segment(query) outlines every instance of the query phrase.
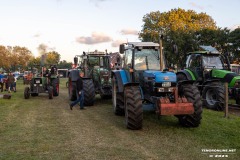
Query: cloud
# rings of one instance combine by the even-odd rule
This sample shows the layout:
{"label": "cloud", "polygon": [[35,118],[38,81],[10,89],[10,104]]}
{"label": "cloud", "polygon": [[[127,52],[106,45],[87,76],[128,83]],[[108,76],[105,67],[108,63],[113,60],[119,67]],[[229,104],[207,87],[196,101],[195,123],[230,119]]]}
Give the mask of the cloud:
{"label": "cloud", "polygon": [[34,38],[37,38],[41,36],[41,35],[37,33],[38,34],[33,35]]}
{"label": "cloud", "polygon": [[95,32],[93,32],[91,36],[92,37],[85,37],[81,36],[83,37],[78,37],[76,38],[76,42],[83,44],[89,44],[87,45],[94,44],[103,43],[112,41],[112,38],[108,36],[103,33]]}
{"label": "cloud", "polygon": [[123,35],[138,35],[138,31],[133,29],[123,29],[119,32]]}
{"label": "cloud", "polygon": [[204,10],[204,7],[196,4],[197,3],[191,2],[189,3],[190,5],[191,6],[198,9],[203,10]]}
{"label": "cloud", "polygon": [[95,4],[96,7],[99,7],[99,3],[107,1],[108,0],[89,0],[90,2]]}
{"label": "cloud", "polygon": [[114,47],[119,47],[120,44],[125,43],[128,41],[126,40],[116,40],[112,42],[111,46]]}

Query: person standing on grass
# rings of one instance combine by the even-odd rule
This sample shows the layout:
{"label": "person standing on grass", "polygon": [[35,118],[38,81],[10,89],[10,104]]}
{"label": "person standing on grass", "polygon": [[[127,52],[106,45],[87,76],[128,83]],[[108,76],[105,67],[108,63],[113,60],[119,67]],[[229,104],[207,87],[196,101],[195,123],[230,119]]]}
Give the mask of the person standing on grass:
{"label": "person standing on grass", "polygon": [[14,78],[13,87],[13,91],[16,92],[16,85],[17,79],[13,74]]}
{"label": "person standing on grass", "polygon": [[76,91],[77,99],[71,103],[70,104],[70,108],[72,111],[72,107],[77,104],[79,103],[80,109],[84,109],[84,99],[83,84],[82,77],[79,77],[76,82]]}
{"label": "person standing on grass", "polygon": [[4,77],[2,72],[0,75],[0,82],[1,92],[3,92],[4,83],[3,79]]}
{"label": "person standing on grass", "polygon": [[13,89],[15,79],[11,72],[10,71],[8,78],[8,91],[10,94],[12,87]]}

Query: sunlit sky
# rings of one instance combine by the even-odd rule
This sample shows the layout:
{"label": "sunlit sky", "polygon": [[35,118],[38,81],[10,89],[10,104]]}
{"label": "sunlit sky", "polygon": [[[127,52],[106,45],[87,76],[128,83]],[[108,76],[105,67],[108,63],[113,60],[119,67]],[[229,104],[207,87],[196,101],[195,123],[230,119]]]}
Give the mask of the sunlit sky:
{"label": "sunlit sky", "polygon": [[176,8],[181,8],[186,10],[190,9],[196,11],[197,13],[204,12],[209,15],[215,20],[218,27],[225,28],[231,28],[240,24],[240,0],[180,0],[5,0],[0,2],[0,45],[9,46],[23,46],[32,51],[35,56],[38,56],[39,51],[37,48],[41,43],[49,51],[56,50],[61,56],[61,60],[73,61],[73,57],[80,54],[84,51],[92,51],[96,50],[101,51],[118,52],[118,44],[122,42],[133,41],[139,41],[137,33],[141,31],[143,23],[142,20],[143,16],[152,11],[166,12]]}

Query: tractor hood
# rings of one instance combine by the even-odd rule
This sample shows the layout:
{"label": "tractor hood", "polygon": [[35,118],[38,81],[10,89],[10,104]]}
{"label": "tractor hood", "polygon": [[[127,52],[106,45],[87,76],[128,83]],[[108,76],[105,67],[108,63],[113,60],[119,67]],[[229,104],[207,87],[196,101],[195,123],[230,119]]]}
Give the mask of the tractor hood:
{"label": "tractor hood", "polygon": [[97,71],[98,73],[103,72],[108,72],[108,70],[104,68],[98,68]]}
{"label": "tractor hood", "polygon": [[154,80],[155,78],[155,82],[160,82],[158,83],[165,82],[175,82],[177,81],[176,74],[174,72],[170,72],[151,70],[146,70],[148,71],[144,71],[143,76],[146,79],[150,79]]}
{"label": "tractor hood", "polygon": [[213,69],[211,75],[214,78],[220,79],[224,82],[227,82],[229,86],[230,87],[234,87],[235,83],[240,82],[240,75],[239,75],[235,73],[230,71],[224,70]]}

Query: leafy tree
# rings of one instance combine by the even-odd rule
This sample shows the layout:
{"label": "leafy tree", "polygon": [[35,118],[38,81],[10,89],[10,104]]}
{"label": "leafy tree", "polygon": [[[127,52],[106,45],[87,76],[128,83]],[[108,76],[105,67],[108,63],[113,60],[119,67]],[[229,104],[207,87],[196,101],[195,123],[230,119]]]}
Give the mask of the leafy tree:
{"label": "leafy tree", "polygon": [[58,65],[58,68],[61,69],[71,69],[72,65],[72,63],[70,62],[68,62],[65,60],[61,61],[60,61]]}
{"label": "leafy tree", "polygon": [[[172,9],[171,11],[160,13],[161,11],[151,12],[143,17],[143,21],[144,23],[141,31],[138,37],[144,41],[149,41],[158,42],[159,34],[164,35],[164,50],[167,60],[171,63],[177,63],[177,59],[181,58],[180,61],[184,58],[186,53],[195,49],[197,43],[196,38],[194,33],[201,30],[206,29],[215,30],[217,29],[216,25],[214,21],[210,16],[205,13],[199,13],[199,14],[192,10],[185,11],[184,9],[177,8],[179,9]],[[173,46],[178,45],[178,54],[173,54]]]}
{"label": "leafy tree", "polygon": [[0,48],[0,68],[6,69],[4,70],[10,69],[11,66],[10,61],[10,55],[9,51],[6,47],[1,45]]}
{"label": "leafy tree", "polygon": [[233,52],[235,57],[239,59],[240,57],[240,28],[235,29],[234,31],[230,32],[229,37],[229,42],[231,43],[232,47],[232,52]]}
{"label": "leafy tree", "polygon": [[33,56],[30,50],[29,51],[26,47],[14,46],[9,48],[11,53],[11,59],[12,69],[15,70],[16,70],[16,67],[26,67],[29,61]]}
{"label": "leafy tree", "polygon": [[23,67],[27,66],[27,62],[29,61],[32,56],[33,58],[33,56],[30,50],[29,51],[26,47],[14,46],[15,47],[10,46],[4,47],[6,46],[0,46],[0,66],[2,67],[6,70],[10,70],[14,71],[19,67]]}
{"label": "leafy tree", "polygon": [[198,43],[198,44],[203,45],[211,45],[215,47],[221,52],[227,52],[226,43],[228,42],[228,38],[230,30],[226,28],[223,29],[219,28],[215,30],[209,29],[203,29],[196,32],[195,33],[195,37]]}
{"label": "leafy tree", "polygon": [[46,53],[47,56],[46,60],[47,64],[58,64],[60,60],[61,57],[59,53],[55,51],[51,51],[51,52]]}

